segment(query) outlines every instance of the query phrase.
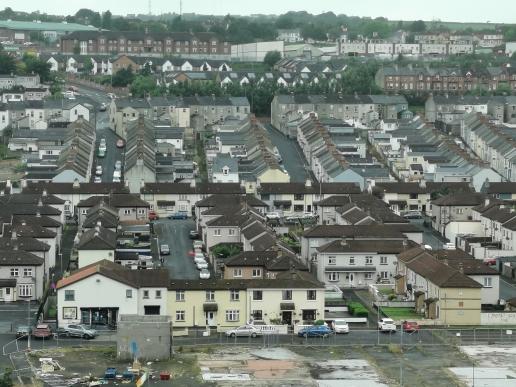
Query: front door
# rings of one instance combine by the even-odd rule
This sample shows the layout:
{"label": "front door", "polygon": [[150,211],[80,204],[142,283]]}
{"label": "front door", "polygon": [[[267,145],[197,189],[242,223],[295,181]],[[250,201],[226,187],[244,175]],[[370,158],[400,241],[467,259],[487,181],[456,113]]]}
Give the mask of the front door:
{"label": "front door", "polygon": [[352,288],[354,285],[354,275],[355,274],[351,273],[349,275],[349,283]]}
{"label": "front door", "polygon": [[213,311],[207,311],[206,313],[205,311],[206,319],[206,325],[209,326],[214,326],[216,325],[215,320],[215,312]]}
{"label": "front door", "polygon": [[282,314],[282,322],[283,324],[292,325],[292,311],[283,311]]}

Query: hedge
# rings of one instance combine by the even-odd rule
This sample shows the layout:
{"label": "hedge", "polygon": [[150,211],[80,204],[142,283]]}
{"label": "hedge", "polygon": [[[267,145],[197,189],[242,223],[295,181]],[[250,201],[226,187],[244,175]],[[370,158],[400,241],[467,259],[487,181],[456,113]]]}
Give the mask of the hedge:
{"label": "hedge", "polygon": [[368,317],[368,311],[361,303],[355,302],[351,302],[349,303],[348,304],[348,310],[353,316],[358,317]]}

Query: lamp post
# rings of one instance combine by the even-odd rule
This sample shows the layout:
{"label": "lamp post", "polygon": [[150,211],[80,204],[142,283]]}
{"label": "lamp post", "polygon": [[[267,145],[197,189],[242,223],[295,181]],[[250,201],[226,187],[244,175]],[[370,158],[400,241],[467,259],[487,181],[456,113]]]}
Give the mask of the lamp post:
{"label": "lamp post", "polygon": [[28,325],[29,328],[28,333],[28,343],[27,347],[30,352],[31,348],[31,336],[32,332],[31,329],[30,312],[30,297],[27,301],[28,307],[28,315],[27,313]]}

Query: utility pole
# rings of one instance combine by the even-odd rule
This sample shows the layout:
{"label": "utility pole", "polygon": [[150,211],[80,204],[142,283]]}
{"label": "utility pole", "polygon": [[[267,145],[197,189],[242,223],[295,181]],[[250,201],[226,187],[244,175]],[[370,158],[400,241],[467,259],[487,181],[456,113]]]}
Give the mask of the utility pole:
{"label": "utility pole", "polygon": [[31,348],[31,334],[32,334],[30,316],[30,299],[27,300],[28,308],[28,328],[29,326],[28,335],[28,345],[27,347],[30,352]]}
{"label": "utility pole", "polygon": [[180,0],[179,5],[180,5],[179,12],[180,17],[182,18],[182,0]]}

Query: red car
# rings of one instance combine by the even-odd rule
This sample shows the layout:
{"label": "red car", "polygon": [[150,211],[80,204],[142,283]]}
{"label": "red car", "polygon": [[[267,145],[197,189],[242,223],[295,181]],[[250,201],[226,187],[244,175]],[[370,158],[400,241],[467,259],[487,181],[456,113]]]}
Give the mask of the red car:
{"label": "red car", "polygon": [[150,221],[157,220],[159,219],[159,217],[155,211],[149,211],[149,213],[148,217]]}
{"label": "red car", "polygon": [[123,148],[125,144],[123,140],[122,139],[118,139],[116,143],[116,147],[119,148]]}
{"label": "red car", "polygon": [[402,328],[404,332],[419,332],[420,328],[420,326],[415,322],[404,321],[402,325]]}
{"label": "red car", "polygon": [[33,329],[32,334],[35,338],[41,338],[45,339],[53,337],[52,336],[52,332],[50,326],[47,324],[39,324]]}

